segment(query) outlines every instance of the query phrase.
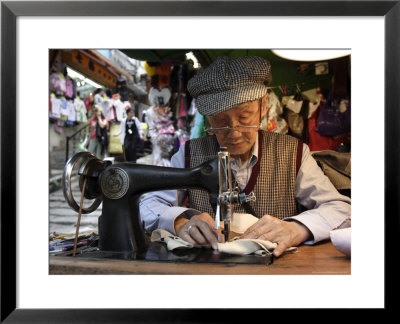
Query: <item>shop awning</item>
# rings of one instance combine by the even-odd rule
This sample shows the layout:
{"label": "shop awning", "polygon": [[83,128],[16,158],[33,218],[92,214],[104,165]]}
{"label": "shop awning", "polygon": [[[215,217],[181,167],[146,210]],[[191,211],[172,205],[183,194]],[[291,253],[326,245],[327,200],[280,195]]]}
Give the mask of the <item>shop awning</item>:
{"label": "shop awning", "polygon": [[[176,65],[186,61],[186,53],[192,52],[199,62],[202,67],[207,67],[219,56],[237,57],[246,56],[258,56],[266,59],[272,64],[272,79],[271,86],[279,86],[284,85],[296,87],[300,86],[304,90],[319,86],[323,88],[328,88],[331,84],[331,78],[333,74],[336,60],[332,59],[329,66],[329,72],[319,75],[315,73],[315,62],[306,62],[290,60],[281,57],[277,55],[270,49],[119,49],[124,53],[130,57],[138,60],[156,63],[163,63],[167,61],[171,61]],[[324,61],[330,60],[326,58]]]}
{"label": "shop awning", "polygon": [[166,61],[171,61],[178,64],[184,62],[186,58],[185,54],[191,51],[189,48],[188,50],[182,49],[118,49],[123,53],[132,58],[140,61],[144,61],[158,63],[162,63]]}
{"label": "shop awning", "polygon": [[265,49],[119,49],[125,54],[134,59],[150,62],[161,63],[167,61],[171,61],[178,64],[184,62],[186,59],[186,53],[193,52],[199,62],[203,67],[207,66],[218,57],[221,56],[235,57],[249,55],[261,56],[267,59],[271,62],[283,61],[285,60],[275,55],[271,50]]}
{"label": "shop awning", "polygon": [[85,75],[96,82],[110,88],[115,87],[117,80],[123,75],[128,81],[133,82],[133,77],[129,74],[114,64],[95,50],[75,49],[70,50],[62,50],[62,60],[68,65],[79,72]]}

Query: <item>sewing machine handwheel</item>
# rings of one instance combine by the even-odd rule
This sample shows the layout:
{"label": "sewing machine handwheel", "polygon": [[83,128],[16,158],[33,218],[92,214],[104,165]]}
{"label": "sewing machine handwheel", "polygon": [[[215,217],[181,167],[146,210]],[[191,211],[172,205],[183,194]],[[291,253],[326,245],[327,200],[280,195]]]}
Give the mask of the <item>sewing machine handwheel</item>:
{"label": "sewing machine handwheel", "polygon": [[[81,194],[83,187],[83,179],[87,176],[87,183],[93,182],[93,176],[90,177],[87,175],[88,165],[103,163],[103,161],[99,160],[96,156],[91,153],[87,152],[79,152],[69,159],[64,169],[63,178],[63,190],[64,196],[70,207],[75,211],[79,212],[79,205],[76,201],[74,197],[72,188],[73,186],[73,181],[78,175],[79,179],[77,186],[80,192],[77,201],[80,202]],[[97,195],[97,196],[90,191],[88,184],[85,188],[85,193],[84,197],[88,199],[94,199],[94,202],[90,206],[86,207],[87,206],[82,207],[82,214],[88,214],[96,210],[102,201],[102,197],[101,194]]]}

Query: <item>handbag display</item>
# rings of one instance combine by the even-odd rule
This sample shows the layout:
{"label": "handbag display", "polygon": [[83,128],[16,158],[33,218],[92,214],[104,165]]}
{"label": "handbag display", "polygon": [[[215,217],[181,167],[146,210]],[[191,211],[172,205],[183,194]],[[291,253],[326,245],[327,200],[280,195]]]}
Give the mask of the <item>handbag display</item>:
{"label": "handbag display", "polygon": [[120,132],[120,124],[116,123],[113,123],[110,127],[109,145],[108,150],[110,154],[122,154],[123,152],[123,145],[120,140],[121,140],[121,135],[115,136],[113,135],[121,133]]}
{"label": "handbag display", "polygon": [[348,58],[343,59],[338,61],[336,65],[336,70],[335,72],[333,86],[321,110],[317,120],[317,126],[316,131],[320,134],[326,136],[334,136],[350,132],[351,128],[351,112],[350,95],[349,66],[350,62]]}
{"label": "handbag display", "polygon": [[316,131],[320,134],[326,136],[333,136],[350,132],[351,126],[350,101],[348,96],[338,97],[334,97],[331,90],[328,97],[321,110],[317,120],[317,126]]}
{"label": "handbag display", "polygon": [[[308,119],[309,101],[305,99],[301,99],[300,95],[294,98],[293,102],[290,101],[284,108],[284,117],[289,127],[289,130],[288,134],[300,139],[307,144],[308,140]],[[300,110],[297,108],[301,106]],[[292,108],[295,107],[295,110]]]}

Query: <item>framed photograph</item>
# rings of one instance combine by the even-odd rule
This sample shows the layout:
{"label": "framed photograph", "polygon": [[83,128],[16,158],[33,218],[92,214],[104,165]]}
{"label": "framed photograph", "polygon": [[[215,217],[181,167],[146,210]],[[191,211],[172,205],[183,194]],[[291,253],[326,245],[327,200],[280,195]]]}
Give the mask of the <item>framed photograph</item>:
{"label": "framed photograph", "polygon": [[[396,254],[394,245],[389,240],[399,234],[399,113],[400,1],[99,1],[1,1],[1,294],[1,321],[8,323],[33,322],[85,323],[89,321],[115,322],[136,321],[170,321],[195,322],[210,320],[210,313],[202,308],[213,308],[212,317],[214,321],[225,320],[244,309],[258,308],[257,313],[269,308],[390,308],[393,303],[388,296],[398,280],[388,263]],[[48,235],[42,237],[48,228],[48,53],[51,48],[257,48],[309,49],[352,48],[352,90],[354,94],[352,121],[352,152],[355,156],[352,181],[356,188],[352,203],[353,226],[355,227],[351,276],[273,276],[252,276],[173,276],[166,281],[165,276],[87,276],[49,276],[48,271]],[[303,298],[305,289],[319,300]],[[324,74],[328,66],[318,66],[318,74]],[[210,299],[210,291],[219,296],[214,300]],[[254,297],[253,302],[242,298],[249,295]],[[296,300],[287,300],[289,292]],[[369,292],[364,291],[368,282]]]}

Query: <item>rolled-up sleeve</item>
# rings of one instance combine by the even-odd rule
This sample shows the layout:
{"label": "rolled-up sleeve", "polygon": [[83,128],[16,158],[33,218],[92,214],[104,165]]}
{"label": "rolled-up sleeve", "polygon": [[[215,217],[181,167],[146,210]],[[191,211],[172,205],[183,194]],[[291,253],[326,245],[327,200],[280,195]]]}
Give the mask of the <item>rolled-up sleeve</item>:
{"label": "rolled-up sleeve", "polygon": [[[157,229],[164,229],[176,235],[174,227],[175,218],[182,215],[188,218],[194,215],[202,213],[196,210],[178,206],[181,205],[185,196],[185,190],[167,190],[165,191],[156,191],[144,195],[140,202],[139,208],[141,219],[145,226],[146,231],[151,232]],[[171,167],[180,168],[184,168],[184,145],[180,147],[178,152],[174,154],[171,160]]]}
{"label": "rolled-up sleeve", "polygon": [[351,214],[351,198],[340,194],[333,185],[329,179],[323,172],[311,155],[308,145],[304,145],[302,161],[296,180],[295,191],[296,200],[308,210],[301,213],[295,216],[286,218],[285,220],[295,220],[301,223],[307,227],[313,235],[313,239],[304,243],[311,244],[324,240],[329,239],[331,230],[350,226]]}

